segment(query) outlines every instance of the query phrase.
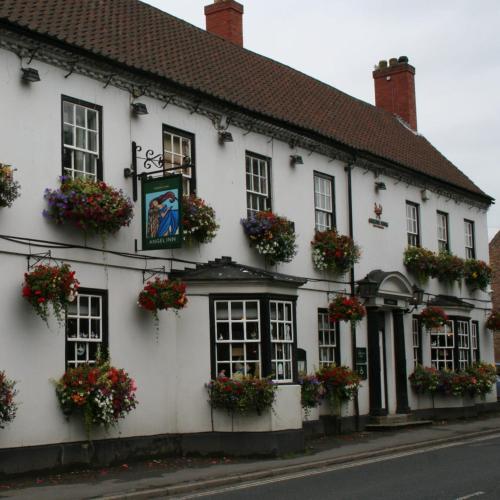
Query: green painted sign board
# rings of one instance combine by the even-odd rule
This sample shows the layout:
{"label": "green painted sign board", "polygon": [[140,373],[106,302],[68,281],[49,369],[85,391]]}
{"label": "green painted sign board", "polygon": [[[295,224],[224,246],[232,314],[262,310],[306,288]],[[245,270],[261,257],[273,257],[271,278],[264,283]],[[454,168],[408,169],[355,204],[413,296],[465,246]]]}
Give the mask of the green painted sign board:
{"label": "green painted sign board", "polygon": [[173,175],[157,178],[142,178],[142,250],[149,250],[179,248],[182,246],[182,189],[182,175]]}

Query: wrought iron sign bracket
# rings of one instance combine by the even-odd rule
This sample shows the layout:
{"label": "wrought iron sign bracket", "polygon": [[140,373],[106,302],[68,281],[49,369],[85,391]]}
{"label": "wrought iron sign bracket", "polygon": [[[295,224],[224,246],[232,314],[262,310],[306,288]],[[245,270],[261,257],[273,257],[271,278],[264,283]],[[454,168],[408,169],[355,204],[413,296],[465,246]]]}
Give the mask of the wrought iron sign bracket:
{"label": "wrought iron sign bracket", "polygon": [[59,264],[53,257],[52,259],[51,250],[48,250],[47,252],[31,254],[27,255],[27,260],[28,262],[27,267],[28,271],[32,270],[36,266],[44,262],[49,262],[47,263],[53,262]]}
{"label": "wrought iron sign bracket", "polygon": [[[157,175],[162,176],[171,172],[188,169],[195,166],[191,164],[191,158],[185,156],[183,165],[177,165],[170,163],[166,163],[162,154],[155,154],[153,150],[149,149],[145,152],[145,157],[137,156],[142,151],[142,147],[138,145],[133,140],[132,145],[132,163],[130,167],[124,169],[124,178],[132,178],[133,202],[137,201],[138,195],[137,179],[141,180],[144,178],[152,177]],[[137,169],[138,160],[143,161],[143,168],[149,171],[138,173],[138,167]],[[175,165],[168,168],[164,165]]]}
{"label": "wrought iron sign bracket", "polygon": [[143,272],[143,283],[145,283],[155,276],[160,274],[163,275],[167,274],[165,266],[158,268],[144,269]]}

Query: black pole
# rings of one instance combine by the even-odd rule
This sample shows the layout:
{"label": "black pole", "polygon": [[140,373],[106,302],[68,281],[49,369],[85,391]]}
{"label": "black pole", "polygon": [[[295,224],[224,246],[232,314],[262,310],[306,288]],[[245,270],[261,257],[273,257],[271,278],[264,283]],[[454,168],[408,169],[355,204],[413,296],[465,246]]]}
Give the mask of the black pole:
{"label": "black pole", "polygon": [[[354,240],[352,196],[352,177],[351,173],[352,169],[352,164],[348,164],[345,168],[347,174],[348,188],[348,212],[349,234],[350,238]],[[352,366],[354,371],[356,368],[356,349],[357,345],[356,340],[356,323],[351,321],[351,326]],[[356,431],[359,431],[359,400],[357,392],[354,399],[355,419],[355,423]],[[350,293],[351,297],[355,297],[355,276],[354,263],[350,269]]]}

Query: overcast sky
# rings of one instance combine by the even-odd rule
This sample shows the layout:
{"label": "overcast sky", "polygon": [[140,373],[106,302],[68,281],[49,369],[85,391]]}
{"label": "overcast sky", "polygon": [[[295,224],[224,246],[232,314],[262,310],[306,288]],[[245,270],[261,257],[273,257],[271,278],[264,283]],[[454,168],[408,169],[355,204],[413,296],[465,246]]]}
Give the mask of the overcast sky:
{"label": "overcast sky", "polygon": [[[239,0],[244,6],[244,47],[281,62],[329,84],[353,96],[374,104],[373,82],[371,73],[378,60],[405,55],[416,69],[417,128],[426,138],[488,194],[497,200],[488,213],[488,225],[490,239],[500,228],[500,0],[246,0]],[[205,28],[204,6],[213,0],[146,0],[151,4],[201,28]]]}

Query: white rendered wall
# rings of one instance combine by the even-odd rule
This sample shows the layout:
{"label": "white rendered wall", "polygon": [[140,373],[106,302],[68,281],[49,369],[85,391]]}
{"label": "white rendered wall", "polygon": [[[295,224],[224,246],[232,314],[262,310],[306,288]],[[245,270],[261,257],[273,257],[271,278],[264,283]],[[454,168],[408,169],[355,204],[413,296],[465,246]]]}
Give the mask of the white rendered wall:
{"label": "white rendered wall", "polygon": [[[318,279],[333,278],[313,269],[309,245],[314,233],[313,171],[323,172],[335,177],[335,201],[337,229],[344,234],[348,233],[347,202],[347,176],[343,163],[301,149],[293,150],[286,143],[230,126],[235,141],[220,147],[213,124],[206,118],[178,107],[141,96],[149,111],[147,116],[131,117],[129,93],[76,74],[63,78],[67,72],[35,60],[31,64],[39,70],[41,81],[30,85],[21,84],[18,56],[0,49],[0,161],[17,167],[15,178],[22,184],[22,195],[11,208],[0,209],[0,234],[103,248],[100,237],[86,239],[73,228],[56,226],[42,217],[44,188],[56,188],[61,171],[61,94],[103,106],[103,158],[104,180],[132,195],[132,181],[123,177],[123,169],[131,164],[131,141],[160,154],[162,147],[162,123],[195,133],[197,193],[215,208],[221,229],[211,244],[148,254],[204,262],[226,255],[243,264],[264,267],[264,261],[248,244],[239,220],[246,215],[245,154],[246,150],[272,158],[272,202],[274,211],[295,222],[299,250],[294,262],[273,267],[279,272]],[[210,431],[211,422],[204,384],[210,378],[210,345],[207,290],[199,296],[189,295],[189,306],[176,317],[173,313],[161,313],[158,341],[152,317],[136,307],[137,294],[141,291],[143,262],[84,249],[52,250],[54,258],[69,259],[83,287],[104,289],[109,291],[109,343],[113,364],[125,368],[137,380],[139,405],[110,436],[128,436],[166,433]],[[20,408],[16,420],[0,434],[0,447],[31,445],[84,439],[79,422],[66,423],[58,407],[51,380],[64,372],[64,334],[53,321],[49,330],[21,297],[21,286],[30,248],[0,239],[0,293],[0,368],[18,381]],[[388,191],[374,193],[374,175],[356,167],[353,171],[354,235],[363,252],[355,271],[358,280],[374,269],[406,271],[401,260],[406,243],[405,200],[420,203],[422,246],[437,249],[436,210],[449,212],[451,251],[464,257],[463,218],[475,221],[477,258],[487,259],[486,214],[431,193],[431,200],[423,203],[418,189],[382,176]],[[346,283],[308,282],[299,292],[297,303],[297,344],[306,350],[309,372],[318,366],[317,309],[328,305],[328,292],[349,292],[348,275],[332,279]],[[134,239],[141,240],[140,201],[135,205],[135,217],[130,227],[107,239],[105,248],[125,252],[134,251]],[[493,361],[492,339],[484,329],[484,311],[477,309],[470,316],[480,322],[481,358]],[[472,296],[466,288],[447,289],[431,279],[426,292],[454,294],[467,300],[489,298],[479,291]],[[291,420],[276,425],[280,428],[296,428],[296,389],[283,389],[282,405],[289,405]],[[349,326],[341,324],[341,364],[351,365],[351,342]],[[383,218],[390,226],[381,231],[368,223],[375,202],[383,204]],[[408,374],[412,371],[411,346],[411,319],[405,318]],[[368,381],[364,381],[359,398],[361,415],[369,412]],[[357,325],[357,346],[367,347],[366,321]],[[304,165],[290,166],[289,156],[295,153],[303,155]],[[225,293],[258,292],[256,288],[226,289]],[[430,348],[424,334],[424,362]],[[47,249],[31,247],[33,254]]]}

